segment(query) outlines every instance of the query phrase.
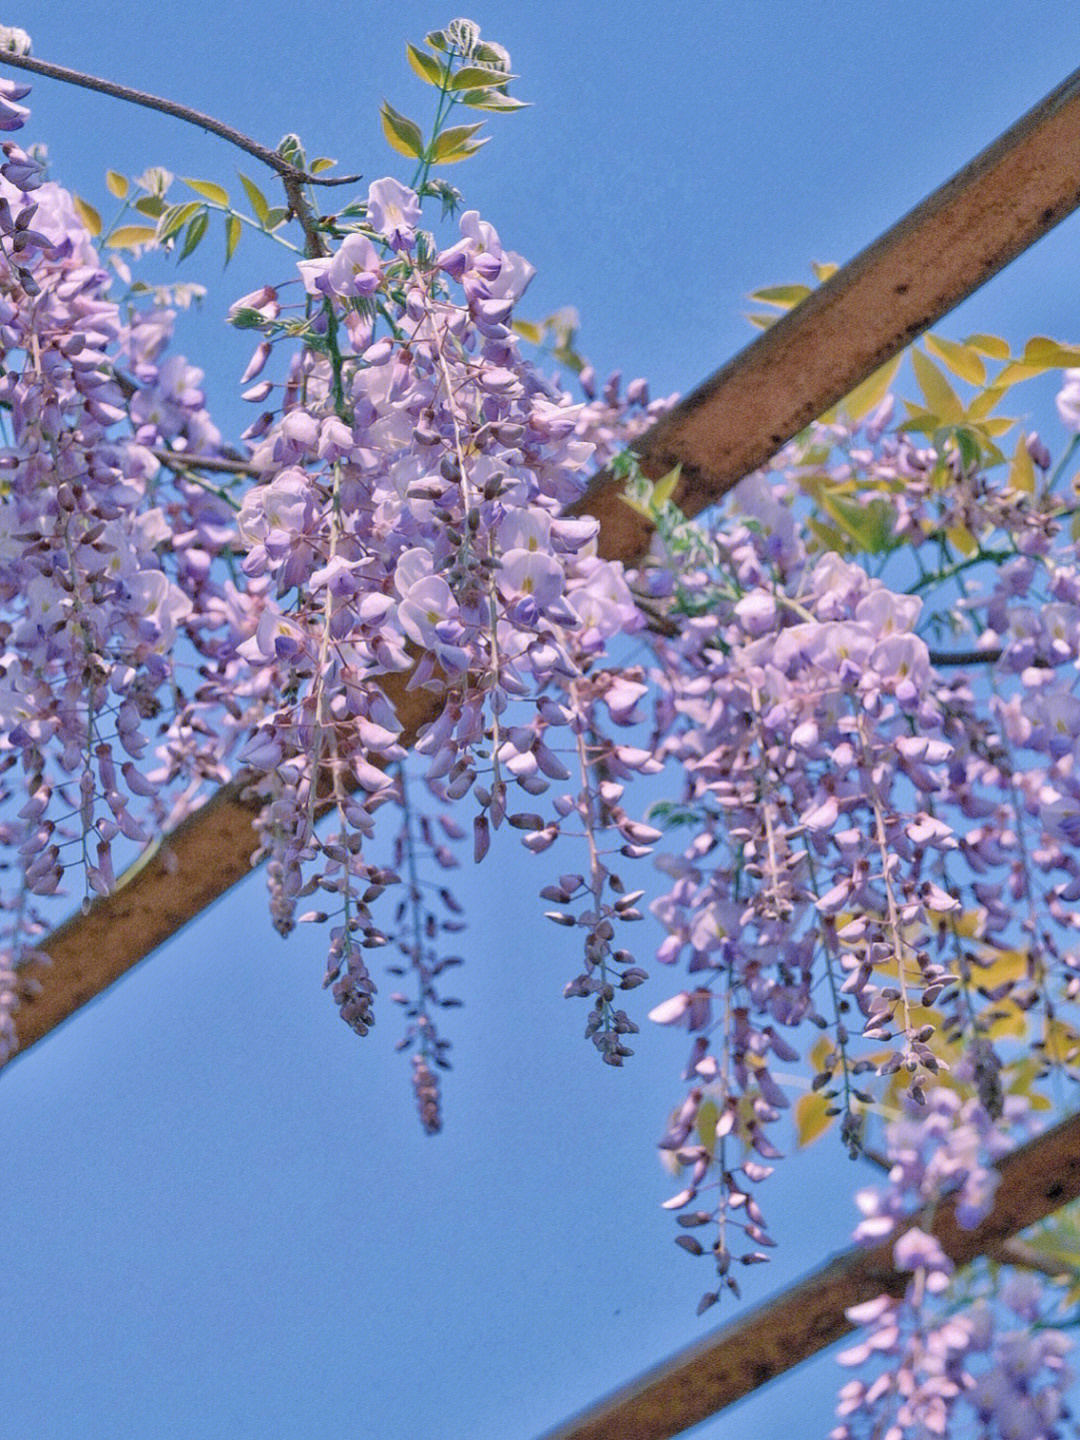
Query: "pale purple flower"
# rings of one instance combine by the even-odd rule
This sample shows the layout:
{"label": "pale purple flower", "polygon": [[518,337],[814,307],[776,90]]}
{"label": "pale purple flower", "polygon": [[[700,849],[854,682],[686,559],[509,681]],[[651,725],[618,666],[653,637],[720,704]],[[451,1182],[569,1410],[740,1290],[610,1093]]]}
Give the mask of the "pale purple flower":
{"label": "pale purple flower", "polygon": [[414,242],[416,229],[422,220],[421,205],[414,191],[392,178],[385,178],[372,183],[368,191],[367,210],[369,223],[394,249],[403,250],[411,248]]}

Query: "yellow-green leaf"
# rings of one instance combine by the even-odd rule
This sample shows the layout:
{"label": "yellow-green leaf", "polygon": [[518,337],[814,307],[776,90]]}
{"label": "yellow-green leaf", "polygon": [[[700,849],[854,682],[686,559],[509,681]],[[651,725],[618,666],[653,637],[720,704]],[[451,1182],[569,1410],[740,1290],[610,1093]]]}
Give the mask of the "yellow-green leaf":
{"label": "yellow-green leaf", "polygon": [[311,174],[320,174],[332,168],[338,163],[337,160],[329,157],[318,157],[311,161],[308,168]]}
{"label": "yellow-green leaf", "polygon": [[839,267],[836,263],[830,262],[819,263],[813,261],[811,267],[819,283],[823,283],[836,273]]}
{"label": "yellow-green leaf", "polygon": [[657,507],[664,506],[672,497],[681,477],[681,465],[677,465],[655,484],[653,491],[653,502]]}
{"label": "yellow-green leaf", "polygon": [[1036,481],[1034,464],[1025,442],[1026,436],[1021,432],[1010,465],[1008,483],[1012,489],[1030,494],[1034,494]]}
{"label": "yellow-green leaf", "polygon": [[439,155],[435,163],[442,165],[458,163],[469,158],[487,143],[491,137],[482,137],[464,142],[451,151]]}
{"label": "yellow-green leaf", "polygon": [[106,185],[112,195],[121,200],[127,196],[130,187],[128,179],[119,173],[109,169],[106,173]]}
{"label": "yellow-green leaf", "polygon": [[898,355],[875,371],[843,399],[837,408],[843,410],[851,420],[858,420],[868,413],[884,399],[902,361],[902,355]]}
{"label": "yellow-green leaf", "polygon": [[199,202],[188,202],[184,204],[171,206],[159,218],[157,229],[158,240],[165,241],[177,234],[202,208]]}
{"label": "yellow-green leaf", "polygon": [[806,1147],[828,1130],[837,1117],[826,1114],[831,1102],[819,1091],[802,1095],[795,1103],[793,1115],[797,1141],[800,1148]]}
{"label": "yellow-green leaf", "polygon": [[929,333],[924,336],[924,343],[927,349],[945,364],[950,371],[970,384],[981,385],[985,383],[986,377],[985,365],[975,348]]}
{"label": "yellow-green leaf", "polygon": [[1037,365],[1043,368],[1071,368],[1080,366],[1080,349],[1064,345],[1047,337],[1035,336],[1030,339],[1025,346],[1023,357],[1024,363]]}
{"label": "yellow-green leaf", "polygon": [[[650,505],[631,496],[625,493],[620,493],[619,499],[636,513],[651,521],[653,518],[652,509]],[[1077,523],[1080,523],[1080,512],[1076,518]]]}
{"label": "yellow-green leaf", "polygon": [[701,1143],[710,1154],[714,1150],[716,1142],[716,1134],[720,1116],[719,1109],[715,1101],[707,1097],[700,1106],[697,1117],[697,1128]]}
{"label": "yellow-green leaf", "polygon": [[792,308],[800,303],[812,293],[811,287],[800,284],[791,284],[764,288],[751,292],[749,298],[755,301],[770,304],[785,310]]}
{"label": "yellow-green leaf", "polygon": [[989,415],[996,407],[1007,392],[1008,386],[1002,386],[996,382],[975,396],[967,408],[965,417],[969,420],[980,420]]}
{"label": "yellow-green leaf", "polygon": [[940,417],[935,413],[922,408],[908,401],[904,402],[908,417],[900,427],[904,431],[915,431],[932,437],[941,427]]}
{"label": "yellow-green leaf", "polygon": [[422,158],[424,149],[422,133],[416,123],[399,113],[387,101],[383,101],[380,110],[380,114],[384,133],[389,143],[394,150],[411,158]]}
{"label": "yellow-green leaf", "polygon": [[156,228],[150,226],[130,225],[117,228],[108,236],[106,242],[111,248],[124,249],[134,249],[140,246],[152,243],[156,237]]}
{"label": "yellow-green leaf", "polygon": [[521,320],[513,320],[512,327],[515,332],[530,343],[537,345],[542,343],[544,333],[541,327],[532,322]]}
{"label": "yellow-green leaf", "polygon": [[427,54],[408,42],[406,48],[408,60],[415,73],[426,83],[439,87],[443,85],[445,72],[443,66],[431,55]]}
{"label": "yellow-green leaf", "polygon": [[168,207],[166,201],[159,195],[147,195],[141,197],[134,202],[134,208],[141,213],[156,220],[163,214]]}
{"label": "yellow-green leaf", "polygon": [[954,390],[938,367],[920,350],[914,348],[911,352],[911,360],[916,379],[925,398],[928,409],[938,416],[939,422],[947,424],[956,423],[963,418],[964,408]]}
{"label": "yellow-green leaf", "polygon": [[451,83],[451,88],[454,92],[504,85],[518,76],[480,66],[468,65],[461,68],[454,77]]}
{"label": "yellow-green leaf", "polygon": [[1006,387],[1044,373],[1047,367],[1041,364],[1028,363],[1021,361],[1013,361],[1002,369],[994,379],[994,387]]}
{"label": "yellow-green leaf", "polygon": [[965,338],[963,343],[967,346],[980,352],[995,360],[1004,361],[1008,360],[1010,356],[1010,347],[1004,339],[984,333],[977,333]]}
{"label": "yellow-green leaf", "polygon": [[225,263],[228,264],[234,254],[241,237],[242,225],[238,216],[231,214],[226,218],[226,256]]}
{"label": "yellow-green leaf", "polygon": [[966,556],[974,554],[978,548],[978,542],[968,527],[964,525],[958,525],[948,529],[945,535],[952,546]]}
{"label": "yellow-green leaf", "polygon": [[229,206],[229,196],[227,191],[221,186],[213,182],[198,180],[184,177],[183,183],[207,200],[217,205],[225,207]]}
{"label": "yellow-green leaf", "polygon": [[73,205],[82,222],[91,236],[96,237],[102,232],[102,218],[96,209],[77,195],[72,194]]}
{"label": "yellow-green leaf", "polygon": [[529,103],[504,94],[496,89],[476,89],[465,92],[456,98],[472,108],[497,112],[507,112],[529,107]]}
{"label": "yellow-green leaf", "polygon": [[824,524],[813,516],[808,516],[806,522],[808,527],[825,549],[843,554],[850,553],[852,547],[848,539],[840,531]]}
{"label": "yellow-green leaf", "polygon": [[269,204],[262,192],[243,172],[238,172],[243,187],[257,219],[265,228],[269,209]]}
{"label": "yellow-green leaf", "polygon": [[466,145],[481,127],[484,122],[476,122],[468,125],[449,127],[440,134],[435,143],[433,154],[434,161],[439,162],[460,150]]}

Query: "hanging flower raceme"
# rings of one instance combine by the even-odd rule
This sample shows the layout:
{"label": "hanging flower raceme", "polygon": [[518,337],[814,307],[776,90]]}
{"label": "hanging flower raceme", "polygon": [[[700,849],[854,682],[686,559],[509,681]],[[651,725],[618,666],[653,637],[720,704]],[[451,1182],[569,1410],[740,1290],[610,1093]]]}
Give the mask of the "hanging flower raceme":
{"label": "hanging flower raceme", "polygon": [[[113,842],[146,843],[169,813],[161,781],[183,778],[193,796],[204,778],[224,779],[222,743],[177,743],[183,721],[164,722],[174,754],[167,769],[149,773],[147,725],[179,696],[173,659],[180,636],[208,637],[206,598],[221,591],[209,570],[227,532],[219,509],[212,522],[197,488],[167,485],[155,450],[185,443],[205,451],[218,443],[183,359],[154,364],[168,340],[171,316],[122,318],[91,240],[67,193],[43,177],[42,165],[8,142],[0,186],[0,405],[6,417],[5,443],[0,451],[0,599],[4,607],[0,702],[3,718],[0,762],[33,799],[3,828],[19,859],[17,884],[0,902],[12,918],[4,944],[5,967],[24,959],[43,924],[30,897],[55,894],[69,862],[79,865],[86,898],[114,885]],[[24,106],[8,107],[7,129],[22,123]],[[153,399],[165,386],[168,410]],[[18,992],[6,990],[5,1013]]]}

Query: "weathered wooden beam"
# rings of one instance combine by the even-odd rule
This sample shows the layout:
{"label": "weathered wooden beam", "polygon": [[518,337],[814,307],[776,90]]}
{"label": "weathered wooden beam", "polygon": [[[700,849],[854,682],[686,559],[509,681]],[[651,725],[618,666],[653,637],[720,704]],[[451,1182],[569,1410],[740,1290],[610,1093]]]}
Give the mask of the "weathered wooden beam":
{"label": "weathered wooden beam", "polygon": [[[901,1295],[910,1276],[896,1271],[891,1260],[895,1235],[884,1243],[848,1251],[765,1304],[685,1349],[573,1419],[546,1433],[542,1440],[669,1440],[780,1376],[852,1331],[846,1309],[885,1293]],[[942,1204],[929,1227],[957,1266],[965,1266],[1080,1196],[1080,1115],[1075,1115],[1003,1159],[998,1166],[1001,1176],[992,1212],[975,1230],[963,1230],[956,1224],[953,1203]]]}
{"label": "weathered wooden beam", "polygon": [[[680,464],[683,476],[674,497],[687,514],[697,514],[770,459],[785,444],[1076,209],[1080,201],[1080,69],[984,151],[684,399],[638,442],[644,470],[655,480]],[[601,519],[600,553],[622,560],[643,553],[649,534],[644,520],[619,501],[617,483],[601,475],[578,508]]]}
{"label": "weathered wooden beam", "polygon": [[[680,463],[683,476],[676,497],[688,513],[696,515],[773,455],[783,444],[1076,208],[1080,200],[1080,70],[972,162],[674,408],[637,443],[646,472],[656,477]],[[172,935],[247,872],[253,847],[249,818],[233,786],[161,843],[159,851],[110,898],[94,903],[89,916],[74,916],[41,944],[54,957],[51,967],[26,966],[24,974],[38,992],[25,998],[15,1019],[21,1052],[29,1047]],[[609,476],[598,476],[578,509],[600,519],[600,553],[630,564],[641,558],[650,540],[646,522],[620,500],[618,486]],[[406,719],[413,731],[422,720]]]}

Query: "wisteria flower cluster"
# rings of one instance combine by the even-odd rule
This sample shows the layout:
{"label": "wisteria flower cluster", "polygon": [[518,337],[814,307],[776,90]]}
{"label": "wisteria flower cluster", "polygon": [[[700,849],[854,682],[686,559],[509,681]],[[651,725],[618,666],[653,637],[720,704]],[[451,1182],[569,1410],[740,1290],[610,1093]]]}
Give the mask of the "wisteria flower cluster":
{"label": "wisteria flower cluster", "polygon": [[[829,1440],[850,1440],[863,1435],[946,1435],[972,1419],[979,1428],[975,1433],[1048,1440],[1065,1434],[1070,1412],[1064,1397],[1073,1376],[1066,1360],[1073,1343],[1048,1317],[1051,1307],[1035,1274],[1015,1273],[998,1289],[986,1284],[961,1308],[951,1292],[953,1265],[933,1236],[915,1224],[905,1228],[893,1247],[897,1269],[912,1276],[902,1297],[883,1295],[847,1312],[858,1328],[858,1340],[838,1357],[844,1367],[876,1370],[871,1379],[852,1379],[841,1388],[838,1410],[841,1420]],[[888,1235],[912,1213],[951,1199],[959,1225],[972,1229],[989,1212],[998,1176],[988,1165],[1014,1141],[1003,1121],[992,1121],[977,1100],[961,1101],[954,1091],[937,1090],[923,1107],[887,1127],[889,1187],[860,1192],[857,1198],[864,1217],[856,1232],[857,1239],[876,1240]],[[1007,1119],[1022,1122],[1027,1105],[1018,1099],[1007,1107]]]}
{"label": "wisteria flower cluster", "polygon": [[[1006,1310],[1029,1327],[1049,1310],[1026,1273],[966,1304],[934,1236],[910,1220],[946,1197],[972,1222],[993,1202],[994,1158],[1022,1137],[1052,1075],[1077,1078],[1080,862],[1080,519],[1069,473],[1080,427],[1080,353],[1044,340],[1017,359],[994,337],[927,341],[911,360],[922,397],[901,410],[894,366],[793,442],[721,507],[695,518],[674,505],[678,473],[651,485],[629,452],[667,407],[641,380],[597,382],[564,315],[536,328],[519,315],[533,269],[436,171],[480,148],[479,123],[450,125],[455,113],[513,111],[509,55],[460,19],[408,52],[438,100],[431,134],[385,103],[386,138],[416,165],[409,185],[391,175],[327,215],[315,195],[326,179],[292,136],[268,158],[286,185],[282,208],[243,178],[259,227],[273,241],[294,221],[304,247],[228,315],[254,344],[241,381],[254,418],[236,445],[226,444],[208,412],[200,371],[169,349],[183,286],[155,290],[95,244],[96,214],[48,178],[42,154],[5,140],[0,175],[0,830],[6,858],[0,902],[0,1061],[13,1051],[22,962],[39,954],[55,894],[108,894],[122,858],[202,804],[213,785],[239,776],[252,803],[274,926],[326,928],[326,987],[347,1025],[365,1036],[386,1001],[400,1009],[422,1127],[438,1132],[451,1042],[441,1029],[463,916],[447,878],[468,846],[479,863],[504,825],[549,866],[538,885],[550,921],[576,941],[566,996],[587,1001],[585,1037],[610,1067],[629,1060],[643,1019],[688,1032],[684,1089],[662,1136],[680,1247],[712,1265],[704,1312],[774,1245],[759,1192],[794,1132],[807,1140],[833,1123],[853,1158],[889,1113],[890,1189],[861,1195],[861,1239],[893,1233],[909,1292],[860,1308],[853,1364],[879,1356],[881,1374],[846,1386],[838,1435],[943,1434],[961,1404],[989,1434],[1050,1437],[1064,1412],[1065,1342],[1057,1330],[999,1331]],[[114,250],[195,250],[217,209],[234,251],[241,219],[221,186],[189,181],[197,200],[172,201],[167,171],[109,185],[142,222],[109,230]],[[634,568],[602,557],[582,497],[599,467],[622,476],[654,539]],[[1055,468],[1044,440],[1019,428],[1011,458],[997,444],[1014,423],[993,412],[1011,384],[1041,368],[1067,371],[1058,409],[1071,438]],[[649,910],[663,932],[655,962],[678,979],[635,1009],[650,967],[630,938]],[[24,126],[28,86],[0,79],[0,130]],[[645,814],[634,783],[667,772],[676,793]],[[576,391],[527,349],[550,329]],[[938,363],[978,392],[963,403]]]}

